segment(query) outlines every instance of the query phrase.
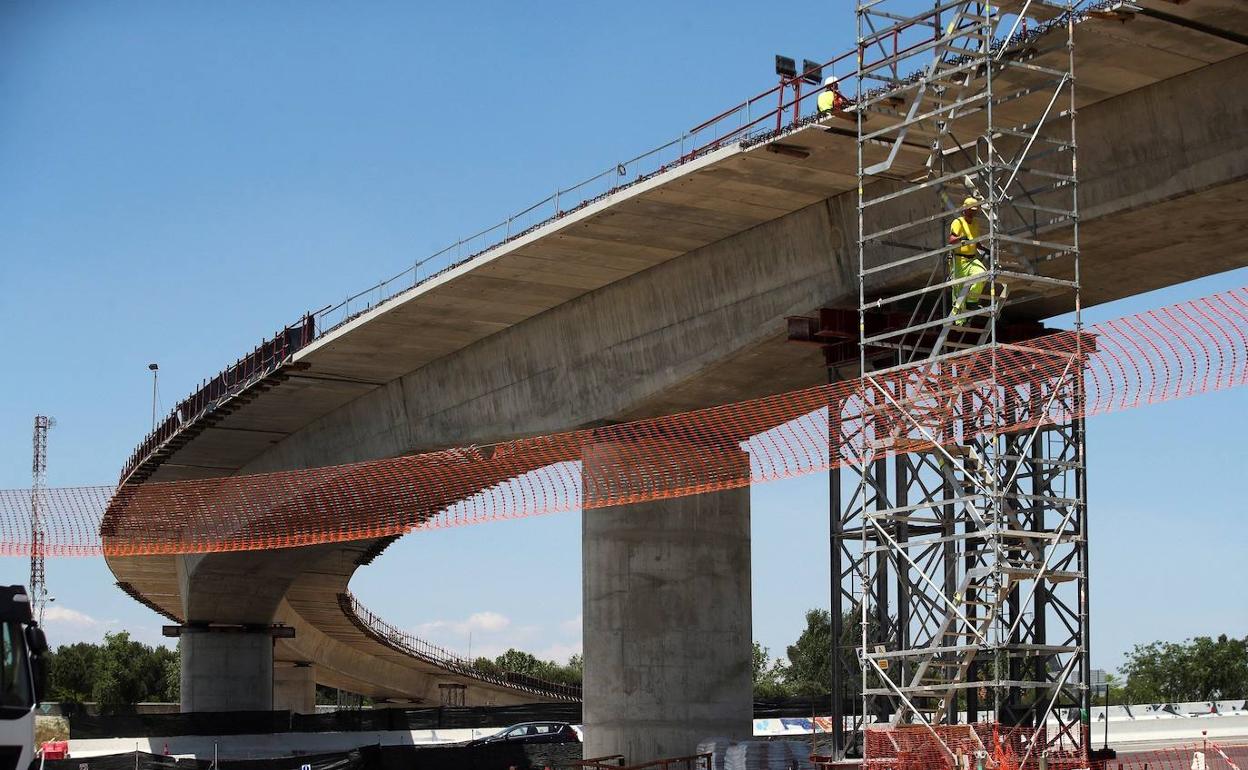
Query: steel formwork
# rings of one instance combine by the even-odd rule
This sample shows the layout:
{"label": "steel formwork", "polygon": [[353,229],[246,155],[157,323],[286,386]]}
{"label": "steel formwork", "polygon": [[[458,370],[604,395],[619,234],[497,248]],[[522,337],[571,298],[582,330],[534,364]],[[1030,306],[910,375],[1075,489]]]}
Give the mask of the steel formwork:
{"label": "steel formwork", "polygon": [[[846,726],[921,724],[951,759],[954,754],[934,726],[985,719],[1034,729],[1020,767],[1050,751],[1084,747],[1088,698],[1087,570],[1082,372],[1087,351],[1078,347],[1048,368],[1050,374],[1019,385],[997,376],[999,351],[1030,348],[1009,327],[1058,306],[1071,312],[1079,329],[1078,213],[1073,56],[1074,9],[1070,3],[856,0],[858,43],[859,298],[861,387],[855,395],[830,405],[830,438],[867,447],[858,463],[832,471],[833,604],[834,693],[861,685],[862,712],[833,715],[838,749],[847,748]],[[980,231],[950,244],[948,235],[968,196],[980,203]],[[882,310],[906,321],[881,328],[867,319]],[[1038,275],[1040,263],[1062,264],[1061,279]]]}

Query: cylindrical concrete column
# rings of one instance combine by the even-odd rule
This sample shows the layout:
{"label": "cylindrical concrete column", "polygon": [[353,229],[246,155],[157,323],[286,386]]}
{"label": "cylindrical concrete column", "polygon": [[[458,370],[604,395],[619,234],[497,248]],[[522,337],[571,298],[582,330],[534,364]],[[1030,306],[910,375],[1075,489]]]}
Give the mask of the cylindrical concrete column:
{"label": "cylindrical concrete column", "polygon": [[[583,527],[584,751],[586,757],[623,754],[630,764],[693,753],[698,742],[709,737],[749,738],[752,725],[752,654],[749,489],[745,488],[663,500],[585,510]],[[586,501],[596,500],[595,488],[609,487],[622,462],[637,467],[637,448],[603,444],[585,452],[583,471]],[[666,464],[661,446],[641,462],[661,474]],[[748,455],[733,448],[724,465],[748,468]],[[687,467],[670,469],[687,474]]]}
{"label": "cylindrical concrete column", "polygon": [[288,711],[299,714],[314,714],[316,704],[315,669],[310,663],[273,663],[273,710]]}
{"label": "cylindrical concrete column", "polygon": [[179,639],[180,663],[181,712],[210,711],[267,711],[273,709],[273,639],[270,630],[252,631],[247,630],[211,631],[205,630],[184,630]]}

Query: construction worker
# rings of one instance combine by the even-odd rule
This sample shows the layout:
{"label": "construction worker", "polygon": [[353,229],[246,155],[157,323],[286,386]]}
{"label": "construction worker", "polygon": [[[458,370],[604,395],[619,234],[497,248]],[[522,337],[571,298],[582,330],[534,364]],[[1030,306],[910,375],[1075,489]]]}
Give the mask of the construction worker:
{"label": "construction worker", "polygon": [[840,93],[838,86],[838,77],[830,76],[824,82],[825,90],[818,95],[817,106],[820,113],[835,112],[845,117],[844,113],[849,104],[849,100]]}
{"label": "construction worker", "polygon": [[[953,251],[951,262],[951,279],[955,280],[973,277],[985,273],[986,269],[979,256],[979,244],[972,242],[982,234],[976,217],[979,212],[980,203],[975,197],[967,197],[963,202],[963,213],[952,222],[947,244],[958,246]],[[953,307],[953,314],[958,315],[977,307],[987,282],[979,281],[968,284],[960,284],[952,287]],[[954,322],[958,325],[965,324],[966,318]]]}

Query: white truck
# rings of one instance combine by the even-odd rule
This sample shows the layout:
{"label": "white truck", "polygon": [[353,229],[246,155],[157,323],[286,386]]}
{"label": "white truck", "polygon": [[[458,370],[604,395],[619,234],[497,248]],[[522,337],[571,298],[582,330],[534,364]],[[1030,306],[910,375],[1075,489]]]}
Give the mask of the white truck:
{"label": "white truck", "polygon": [[48,670],[48,647],[44,633],[34,620],[29,596],[23,586],[0,586],[0,770],[27,770],[34,758],[35,728],[35,710],[45,693]]}

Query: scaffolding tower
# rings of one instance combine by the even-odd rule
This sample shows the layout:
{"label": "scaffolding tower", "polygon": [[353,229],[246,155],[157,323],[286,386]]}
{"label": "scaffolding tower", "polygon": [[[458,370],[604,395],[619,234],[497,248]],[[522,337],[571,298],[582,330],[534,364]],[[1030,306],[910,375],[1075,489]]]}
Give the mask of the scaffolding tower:
{"label": "scaffolding tower", "polygon": [[[1089,693],[1084,429],[1080,418],[1082,349],[1042,376],[1022,377],[1003,369],[1011,351],[1028,350],[1044,319],[1068,312],[1079,329],[1079,289],[1074,68],[1075,9],[1070,1],[856,0],[859,61],[856,98],[859,189],[859,335],[861,386],[856,396],[829,409],[832,445],[856,447],[853,461],[832,472],[833,530],[833,693],[862,692],[861,709],[848,709],[849,698],[833,697],[835,743],[843,753],[856,729],[908,726],[931,736],[951,759],[948,724],[989,722],[1030,731],[1021,765],[1033,765],[1050,751],[1086,748]],[[950,244],[951,227],[969,197],[978,203],[978,231]]]}

